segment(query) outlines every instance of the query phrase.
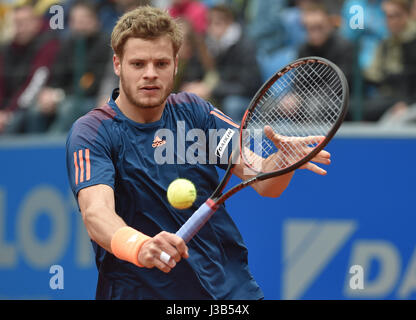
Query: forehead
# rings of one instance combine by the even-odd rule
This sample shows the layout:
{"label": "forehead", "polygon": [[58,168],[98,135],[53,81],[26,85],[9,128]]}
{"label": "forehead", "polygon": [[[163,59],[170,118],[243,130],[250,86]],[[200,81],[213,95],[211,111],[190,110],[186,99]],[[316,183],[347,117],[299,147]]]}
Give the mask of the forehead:
{"label": "forehead", "polygon": [[14,18],[35,18],[34,10],[30,7],[28,6],[24,6],[26,7],[20,7],[22,8],[15,9],[14,14],[13,13]]}
{"label": "forehead", "polygon": [[83,15],[83,16],[87,15],[93,17],[95,16],[95,13],[89,8],[85,6],[80,5],[76,5],[78,6],[73,7],[70,12],[70,16],[76,16]]}
{"label": "forehead", "polygon": [[384,2],[382,6],[383,10],[387,13],[406,13],[406,11],[404,8],[397,4],[392,2],[387,1],[385,2]]}
{"label": "forehead", "polygon": [[167,35],[152,39],[134,38],[130,38],[125,42],[123,56],[127,58],[140,58],[145,59],[156,58],[154,59],[163,58],[173,58],[174,53],[172,40]]}
{"label": "forehead", "polygon": [[304,22],[309,23],[313,23],[318,22],[323,23],[327,21],[325,20],[328,20],[326,15],[324,12],[316,10],[312,11],[307,11],[303,14],[303,18]]}

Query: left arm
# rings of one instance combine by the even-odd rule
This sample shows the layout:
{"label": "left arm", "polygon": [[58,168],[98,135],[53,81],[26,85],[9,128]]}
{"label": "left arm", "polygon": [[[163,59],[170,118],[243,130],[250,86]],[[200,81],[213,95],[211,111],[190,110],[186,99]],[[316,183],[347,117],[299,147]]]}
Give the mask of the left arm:
{"label": "left arm", "polygon": [[[288,186],[294,174],[294,171],[289,172],[289,173],[279,176],[261,181],[255,182],[252,186],[256,191],[259,195],[265,197],[272,197],[274,198],[279,197]],[[241,179],[246,180],[253,176],[248,173],[253,170],[246,166],[241,158],[238,164],[236,164],[232,170],[232,173]]]}
{"label": "left arm", "polygon": [[[285,144],[298,144],[308,139],[314,142],[318,142],[325,137],[309,137],[292,139],[289,137],[284,137],[277,134],[267,125],[264,130],[267,137],[275,144],[279,151],[265,159],[262,158],[251,152],[251,156],[255,157],[252,162],[261,165],[261,171],[265,172],[274,170],[274,164],[276,161],[276,157],[284,160],[284,150],[286,149]],[[279,197],[288,186],[294,174],[294,170],[286,174],[254,183],[252,186],[261,196],[268,197]],[[312,162],[316,162],[322,164],[329,165],[331,162],[330,158],[331,156],[329,152],[322,150],[310,161],[300,167],[300,169],[306,169],[320,175],[326,175],[327,172]],[[254,175],[253,170],[249,168],[241,158],[240,158],[231,172],[242,180],[246,180]],[[310,150],[304,150],[305,153],[309,153]]]}

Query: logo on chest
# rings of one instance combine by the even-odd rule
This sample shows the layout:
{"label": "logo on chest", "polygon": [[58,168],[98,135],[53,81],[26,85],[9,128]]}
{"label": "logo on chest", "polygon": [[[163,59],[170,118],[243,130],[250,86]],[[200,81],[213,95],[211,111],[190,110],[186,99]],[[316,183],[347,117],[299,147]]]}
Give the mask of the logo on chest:
{"label": "logo on chest", "polygon": [[160,146],[165,144],[166,142],[167,141],[160,139],[157,135],[153,141],[152,146],[154,148],[156,148]]}

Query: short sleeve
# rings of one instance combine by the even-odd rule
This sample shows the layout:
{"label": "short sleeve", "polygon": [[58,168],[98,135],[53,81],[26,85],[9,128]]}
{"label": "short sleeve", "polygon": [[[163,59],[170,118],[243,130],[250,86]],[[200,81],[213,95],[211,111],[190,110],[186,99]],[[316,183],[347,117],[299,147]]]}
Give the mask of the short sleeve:
{"label": "short sleeve", "polygon": [[89,186],[100,184],[104,184],[114,188],[115,170],[111,155],[111,141],[110,136],[102,123],[103,119],[96,115],[92,112],[81,118],[74,124],[69,133],[66,144],[66,163],[69,183],[76,199],[80,190]]}

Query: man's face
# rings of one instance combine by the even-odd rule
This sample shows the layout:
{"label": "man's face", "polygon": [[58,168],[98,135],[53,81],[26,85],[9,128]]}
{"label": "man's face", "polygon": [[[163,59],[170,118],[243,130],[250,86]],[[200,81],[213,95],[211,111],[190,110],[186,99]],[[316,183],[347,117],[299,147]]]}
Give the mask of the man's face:
{"label": "man's face", "polygon": [[87,36],[95,33],[98,29],[98,21],[96,15],[89,10],[89,8],[80,5],[76,6],[71,10],[70,15],[69,23],[71,31],[76,34]]}
{"label": "man's face", "polygon": [[217,40],[221,39],[223,35],[224,35],[231,23],[229,20],[228,22],[223,13],[213,10],[212,10],[209,15],[209,22],[207,31],[209,35],[213,38]]}
{"label": "man's face", "polygon": [[397,35],[398,34],[405,30],[408,20],[409,16],[407,12],[401,7],[400,6],[388,1],[387,1],[383,3],[383,10],[386,16],[387,25],[390,31],[393,35]]}
{"label": "man's face", "polygon": [[307,32],[308,38],[308,43],[313,46],[317,47],[322,46],[326,42],[330,35],[333,29],[332,24],[328,16],[324,13],[320,11],[311,11],[309,12],[305,12],[303,16],[303,23]]}
{"label": "man's face", "polygon": [[167,36],[163,36],[155,39],[149,40],[138,38],[130,38],[125,42],[123,56],[121,62],[119,57],[114,54],[114,66],[115,72],[120,78],[120,89],[125,95],[131,104],[139,108],[156,108],[164,105],[167,98],[173,89],[174,77],[176,70],[177,61],[174,57],[173,47],[171,39]]}
{"label": "man's face", "polygon": [[21,45],[25,45],[29,43],[38,33],[41,27],[41,19],[35,15],[33,8],[27,6],[15,10],[13,18],[14,18],[15,35],[14,38],[15,42]]}
{"label": "man's face", "polygon": [[416,20],[416,0],[413,0],[411,10],[411,19]]}

